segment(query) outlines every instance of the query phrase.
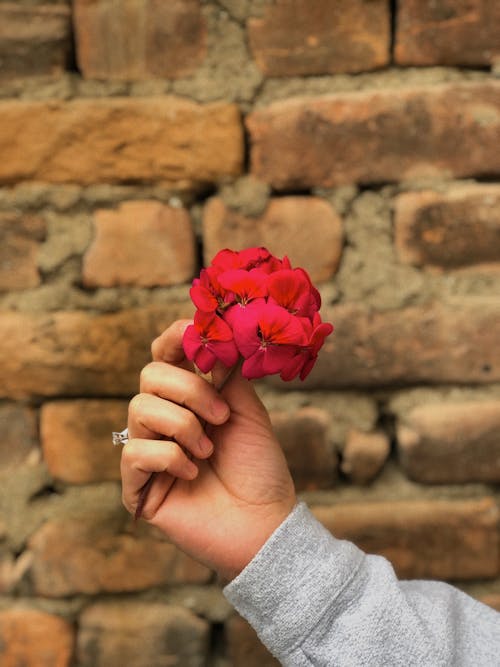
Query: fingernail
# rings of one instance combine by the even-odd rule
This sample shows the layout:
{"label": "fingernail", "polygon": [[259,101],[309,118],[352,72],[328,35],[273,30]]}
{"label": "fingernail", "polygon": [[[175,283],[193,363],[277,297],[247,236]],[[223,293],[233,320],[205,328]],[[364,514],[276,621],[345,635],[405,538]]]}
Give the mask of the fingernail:
{"label": "fingernail", "polygon": [[229,407],[226,402],[222,398],[216,397],[213,401],[211,405],[211,409],[212,413],[217,420],[223,420],[228,417],[229,411]]}
{"label": "fingernail", "polygon": [[200,439],[198,444],[202,455],[205,456],[209,456],[213,451],[213,445],[211,441],[206,434],[203,434]]}

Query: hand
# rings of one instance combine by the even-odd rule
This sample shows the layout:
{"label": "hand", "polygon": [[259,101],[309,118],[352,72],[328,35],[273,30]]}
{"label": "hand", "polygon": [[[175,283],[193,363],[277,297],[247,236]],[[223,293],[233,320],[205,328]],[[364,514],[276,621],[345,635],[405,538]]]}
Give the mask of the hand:
{"label": "hand", "polygon": [[[141,373],[140,393],[130,402],[128,427],[130,440],[123,448],[122,461],[123,503],[130,512],[135,511],[141,489],[152,473],[156,473],[143,510],[143,517],[161,530],[184,551],[215,570],[226,579],[234,578],[247,564],[294,507],[297,499],[284,455],[273,432],[269,418],[251,383],[236,370],[220,394],[209,382],[195,374],[183,354],[182,335],[189,321],[178,321],[167,329],[152,345],[153,361]],[[221,366],[214,369],[214,385],[220,384],[229,370]],[[186,452],[193,456],[192,462]]]}

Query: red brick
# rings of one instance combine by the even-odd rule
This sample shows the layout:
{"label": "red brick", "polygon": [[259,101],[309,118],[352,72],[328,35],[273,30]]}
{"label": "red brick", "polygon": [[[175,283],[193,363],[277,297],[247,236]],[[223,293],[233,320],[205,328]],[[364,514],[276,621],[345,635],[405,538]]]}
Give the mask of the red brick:
{"label": "red brick", "polygon": [[195,271],[195,240],[189,213],[183,208],[175,208],[153,201],[136,201],[123,203],[117,210],[98,210],[94,216],[95,236],[93,242],[85,254],[83,264],[83,281],[86,286],[94,287],[98,286],[107,287],[121,285],[134,285],[145,287],[182,283],[192,278]]}
{"label": "red brick", "polygon": [[351,429],[348,433],[342,455],[341,470],[353,482],[357,484],[365,484],[373,480],[378,474],[382,468],[390,452],[390,443],[386,434],[380,431],[371,432],[367,433],[356,429]]}
{"label": "red brick", "polygon": [[491,497],[468,500],[416,500],[348,503],[313,508],[315,515],[336,537],[352,541],[367,553],[382,555],[392,562],[399,577],[406,578],[430,578],[456,580],[495,577],[499,571],[498,507]]}
{"label": "red brick", "polygon": [[498,36],[500,28],[500,6],[496,0],[440,0],[436,2],[417,0],[401,0],[398,4],[395,55],[396,63],[402,65],[458,65],[479,66],[490,65],[500,54],[500,42]]}
{"label": "red brick", "polygon": [[125,592],[138,591],[158,586],[183,583],[206,583],[211,576],[210,570],[194,561],[168,542],[148,535],[135,535],[123,533],[108,521],[79,517],[68,519],[52,520],[43,525],[30,539],[29,547],[33,554],[33,561],[30,574],[36,594],[49,597],[58,597],[77,594],[94,594],[106,592]]}
{"label": "red brick", "polygon": [[65,482],[78,484],[120,479],[120,465],[121,449],[111,444],[111,432],[123,429],[127,423],[128,404],[124,401],[106,400],[77,400],[46,403],[42,408],[40,421],[41,437],[44,459],[52,476]]}
{"label": "red brick", "polygon": [[319,355],[319,359],[305,386],[322,388],[450,383],[488,383],[500,380],[500,304],[495,296],[474,299],[463,299],[458,307],[438,303],[395,310],[377,312],[358,304],[348,304],[324,309],[323,319],[334,323],[336,330],[327,340]]}
{"label": "red brick", "polygon": [[80,617],[77,654],[79,667],[108,667],[122,665],[129,667],[164,667],[168,665],[178,665],[184,667],[205,667],[209,648],[209,628],[208,623],[182,608],[159,603],[118,601],[96,603],[86,608]]}
{"label": "red brick", "polygon": [[253,246],[264,246],[278,256],[288,255],[293,266],[300,266],[308,271],[313,281],[326,281],[337,271],[342,251],[342,224],[338,215],[325,200],[314,197],[294,197],[290,196],[271,200],[263,215],[257,218],[246,217],[235,210],[227,207],[220,198],[213,198],[206,204],[203,219],[204,258],[207,265],[221,248],[228,247],[236,250]]}
{"label": "red brick", "polygon": [[36,415],[33,409],[20,405],[12,403],[0,404],[0,470],[3,471],[13,469],[25,462],[28,456],[37,450]]}
{"label": "red brick", "polygon": [[411,478],[423,482],[440,483],[453,483],[479,481],[488,482],[500,482],[500,400],[439,403],[423,405],[414,408],[398,423],[397,434],[400,465]]}
{"label": "red brick", "polygon": [[79,99],[67,102],[56,100],[46,102],[8,101],[0,103],[0,144],[2,155],[0,166],[0,183],[27,180],[83,184],[129,182],[159,183],[184,187],[216,181],[223,177],[239,174],[242,168],[243,142],[239,110],[235,105],[223,103],[202,105],[180,98],[166,96],[146,98]]}
{"label": "red brick", "polygon": [[40,611],[20,608],[0,611],[0,631],[1,661],[2,667],[69,667],[73,650],[74,634],[72,627],[68,622],[59,617]]}
{"label": "red brick", "polygon": [[43,220],[37,216],[6,212],[0,214],[0,290],[15,290],[36,287],[41,283],[37,262],[38,251],[41,243],[45,237],[46,228]]}
{"label": "red brick", "polygon": [[333,446],[328,437],[328,431],[330,422],[328,414],[323,410],[311,407],[297,410],[293,413],[271,412],[273,427],[285,453],[286,458],[291,471],[297,491],[331,488],[337,477],[337,456]]}
{"label": "red brick", "polygon": [[119,3],[108,0],[77,0],[74,4],[74,19],[78,65],[85,78],[137,80],[151,78],[176,78],[191,74],[206,56],[206,22],[202,14],[199,0],[170,0],[166,3],[159,0],[148,0],[138,3],[134,0],[123,0]]}
{"label": "red brick", "polygon": [[280,101],[250,114],[246,119],[251,141],[251,166],[253,175],[280,190],[319,186],[330,187],[353,183],[370,183],[420,178],[443,178],[500,173],[500,153],[497,149],[500,138],[500,82],[476,83],[471,83],[344,93],[318,98],[308,98]]}
{"label": "red brick", "polygon": [[130,396],[138,391],[140,370],[151,360],[150,347],[152,340],[172,322],[180,317],[192,317],[193,305],[187,301],[163,306],[154,306],[127,310],[112,314],[98,315],[79,311],[42,314],[35,314],[5,311],[0,313],[0,370],[3,380],[0,390],[0,397],[22,398],[29,396]]}
{"label": "red brick", "polygon": [[1,2],[0,7],[0,80],[37,75],[52,76],[61,75],[65,70],[70,50],[70,10],[66,4],[45,4],[29,5],[18,2]]}
{"label": "red brick", "polygon": [[253,629],[244,619],[237,615],[233,615],[226,623],[226,631],[228,658],[232,667],[278,667],[280,664],[260,641],[256,633]]}
{"label": "red brick", "polygon": [[390,19],[388,4],[382,0],[279,0],[266,7],[262,18],[251,18],[248,22],[248,30],[250,47],[259,68],[268,76],[282,76],[332,74],[340,72],[356,72],[373,69],[387,64],[389,59],[389,41]]}
{"label": "red brick", "polygon": [[395,211],[395,244],[401,261],[419,266],[428,265],[445,269],[452,269],[475,265],[500,265],[500,187],[496,185],[468,185],[442,193],[426,191],[403,194],[396,198]]}

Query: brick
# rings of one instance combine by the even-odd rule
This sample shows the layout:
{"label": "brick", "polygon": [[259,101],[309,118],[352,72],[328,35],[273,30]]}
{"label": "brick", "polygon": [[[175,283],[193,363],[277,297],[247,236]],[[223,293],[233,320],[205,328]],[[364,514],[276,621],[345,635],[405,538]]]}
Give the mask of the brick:
{"label": "brick", "polygon": [[488,605],[494,609],[500,612],[500,593],[493,593],[491,594],[482,596],[480,599],[481,602]]}
{"label": "brick", "polygon": [[353,482],[357,484],[365,484],[372,481],[378,474],[384,465],[390,452],[390,443],[386,434],[380,431],[376,431],[367,433],[356,429],[351,429],[348,433],[342,455],[341,470]]}
{"label": "brick", "polygon": [[2,156],[0,167],[0,183],[28,180],[79,184],[133,182],[159,183],[169,186],[185,187],[216,181],[223,177],[238,175],[242,169],[243,143],[239,110],[234,104],[218,103],[202,105],[180,98],[163,96],[147,98],[124,98],[36,101],[8,101],[0,103],[0,145]]}
{"label": "brick", "polygon": [[434,303],[387,311],[374,311],[360,304],[346,304],[324,309],[323,319],[334,323],[336,330],[327,340],[319,356],[319,360],[306,382],[307,387],[328,388],[347,387],[404,386],[429,383],[482,384],[500,380],[500,305],[495,296],[473,299],[462,299],[458,306]]}
{"label": "brick", "polygon": [[367,553],[382,555],[392,562],[398,576],[404,578],[424,578],[458,580],[495,577],[499,570],[498,508],[493,498],[486,497],[470,500],[415,500],[347,503],[313,508],[315,516],[338,538],[351,540]]}
{"label": "brick", "polygon": [[292,413],[271,412],[271,417],[274,430],[284,451],[297,491],[331,488],[334,484],[337,476],[337,456],[333,446],[328,437],[329,419],[327,412],[317,408],[301,408]]}
{"label": "brick", "polygon": [[124,203],[116,210],[97,210],[94,216],[95,238],[84,256],[83,265],[83,284],[92,287],[107,287],[123,285],[134,285],[143,287],[164,286],[185,282],[193,277],[196,265],[194,232],[192,228],[189,213],[183,208],[175,208],[153,201],[136,201]]}
{"label": "brick", "polygon": [[491,65],[500,53],[498,34],[500,26],[500,7],[496,0],[441,0],[437,2],[414,0],[402,0],[398,4],[395,52],[395,62],[400,65],[455,65],[478,66]]}
{"label": "brick", "polygon": [[158,586],[183,583],[206,583],[211,576],[210,570],[191,559],[169,542],[150,536],[138,536],[122,532],[108,521],[84,517],[48,521],[30,538],[29,547],[34,555],[30,573],[36,594],[53,598],[77,594],[94,594],[106,592],[124,592],[139,591]]}
{"label": "brick", "polygon": [[138,3],[134,0],[123,0],[119,3],[108,0],[77,0],[74,4],[74,22],[78,65],[85,78],[134,80],[153,78],[177,78],[191,74],[203,60],[206,54],[207,27],[201,9],[199,0],[170,0],[166,3],[159,0],[148,0]]}
{"label": "brick", "polygon": [[168,665],[178,665],[184,667],[205,667],[209,645],[209,624],[183,608],[159,603],[118,601],[96,603],[86,608],[80,616],[77,653],[79,667],[108,667],[116,665],[127,665],[127,667],[164,667]]}
{"label": "brick", "polygon": [[317,98],[300,98],[278,102],[249,114],[247,121],[251,144],[251,169],[254,176],[280,190],[300,189],[318,186],[331,187],[354,183],[368,184],[423,178],[445,178],[500,173],[500,153],[497,149],[500,138],[500,82],[468,83],[344,93]]}
{"label": "brick", "polygon": [[398,422],[397,437],[399,458],[401,467],[411,478],[418,481],[431,483],[496,482],[500,481],[500,400],[439,403],[423,405],[414,408]]}
{"label": "brick", "polygon": [[0,81],[29,76],[57,76],[62,74],[66,68],[70,50],[71,33],[70,24],[70,11],[66,4],[52,4],[24,5],[18,2],[1,2],[0,7]]}
{"label": "brick", "polygon": [[250,625],[241,617],[237,615],[232,615],[226,624],[226,634],[228,658],[232,667],[278,667],[280,664],[260,641],[256,633]]}
{"label": "brick", "polygon": [[445,269],[453,269],[477,265],[500,265],[500,187],[496,185],[473,185],[457,188],[445,193],[426,191],[403,194],[396,198],[395,207],[395,243],[400,261],[418,266],[430,266]]}
{"label": "brick", "polygon": [[13,403],[0,404],[0,471],[4,471],[13,469],[25,462],[32,452],[37,451],[37,432],[36,415],[34,410],[28,407]]}
{"label": "brick", "polygon": [[40,422],[41,439],[44,459],[52,476],[67,483],[80,484],[120,479],[120,468],[121,448],[111,445],[111,432],[121,430],[126,426],[128,406],[126,401],[106,400],[76,400],[51,402],[44,404],[41,411]]}
{"label": "brick", "polygon": [[153,339],[157,336],[172,322],[180,317],[192,317],[193,305],[187,301],[165,305],[130,309],[111,314],[98,315],[85,312],[74,311],[42,314],[34,314],[6,311],[0,312],[0,372],[4,380],[0,388],[0,397],[21,398],[31,396],[100,396],[127,397],[138,391],[140,369],[151,360],[150,346]]}
{"label": "brick", "polygon": [[387,64],[389,60],[390,17],[388,4],[382,0],[279,0],[266,8],[261,18],[250,18],[247,24],[250,48],[258,66],[268,76],[290,76],[330,74],[342,72],[356,72],[373,69]]}
{"label": "brick", "polygon": [[278,256],[288,255],[293,266],[301,266],[309,272],[313,281],[326,281],[337,271],[342,251],[342,224],[338,215],[325,200],[315,197],[290,196],[271,200],[262,216],[254,218],[244,216],[237,211],[226,206],[221,198],[213,198],[206,204],[203,217],[204,258],[207,265],[220,248],[228,247],[235,249],[262,245]]}
{"label": "brick", "polygon": [[20,667],[24,666],[35,667],[69,667],[73,650],[74,634],[72,627],[68,622],[57,616],[36,610],[20,608],[0,611],[0,633],[1,661],[2,667]]}
{"label": "brick", "polygon": [[38,251],[42,242],[45,238],[46,228],[44,221],[36,215],[23,215],[13,212],[2,212],[0,216],[0,290],[12,290],[32,288],[38,286],[41,281],[37,263]]}

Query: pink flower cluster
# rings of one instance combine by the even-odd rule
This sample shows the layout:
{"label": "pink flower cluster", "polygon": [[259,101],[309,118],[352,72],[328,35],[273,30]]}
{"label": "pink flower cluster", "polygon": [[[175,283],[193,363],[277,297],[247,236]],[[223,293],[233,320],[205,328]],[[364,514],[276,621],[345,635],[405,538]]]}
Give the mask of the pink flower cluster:
{"label": "pink flower cluster", "polygon": [[288,258],[278,259],[261,246],[237,252],[227,249],[220,251],[209,266],[193,281],[190,296],[197,309],[193,324],[186,329],[183,340],[185,355],[203,372],[209,372],[218,359],[229,368],[243,356],[242,375],[250,380],[278,373],[283,380],[291,380],[298,376],[303,380],[310,372],[326,337],[334,330],[331,324],[322,322],[319,312],[321,301],[318,290],[314,287],[306,271],[300,268],[292,269]]}

